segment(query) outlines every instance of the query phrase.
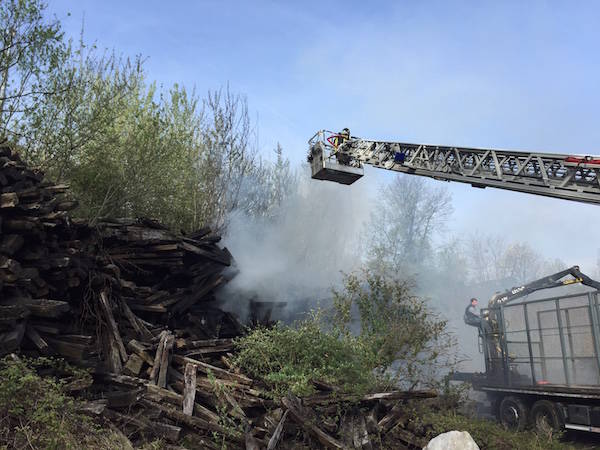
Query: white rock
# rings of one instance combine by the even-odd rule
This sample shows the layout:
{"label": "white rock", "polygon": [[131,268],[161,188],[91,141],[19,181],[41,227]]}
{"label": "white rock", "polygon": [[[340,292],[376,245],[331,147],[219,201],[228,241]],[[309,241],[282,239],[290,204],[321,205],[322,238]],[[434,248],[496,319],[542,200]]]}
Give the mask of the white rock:
{"label": "white rock", "polygon": [[423,450],[480,450],[479,447],[468,432],[464,431],[451,431],[439,435],[432,439]]}

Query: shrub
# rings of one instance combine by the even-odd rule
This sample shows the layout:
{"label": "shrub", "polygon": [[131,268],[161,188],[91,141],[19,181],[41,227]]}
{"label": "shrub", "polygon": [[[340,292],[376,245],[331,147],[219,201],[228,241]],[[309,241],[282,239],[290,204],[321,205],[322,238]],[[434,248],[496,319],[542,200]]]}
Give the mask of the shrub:
{"label": "shrub", "polygon": [[363,346],[372,357],[370,370],[375,370],[381,382],[387,380],[388,384],[408,388],[438,386],[440,381],[440,373],[453,367],[455,360],[454,346],[456,341],[447,331],[447,322],[434,314],[423,299],[412,295],[412,285],[407,281],[369,271],[365,271],[360,274],[351,274],[346,276],[344,291],[334,291],[334,313],[331,322],[333,331],[344,337],[356,335]]}
{"label": "shrub", "polygon": [[290,391],[297,395],[307,395],[315,391],[311,380],[320,380],[342,387],[346,392],[362,393],[376,382],[374,375],[370,372],[368,360],[370,356],[358,339],[339,339],[333,334],[323,331],[319,318],[315,316],[292,327],[279,324],[271,328],[257,328],[236,341],[238,352],[235,358],[235,363],[251,376],[262,381],[272,390],[271,394],[276,397],[283,395]]}

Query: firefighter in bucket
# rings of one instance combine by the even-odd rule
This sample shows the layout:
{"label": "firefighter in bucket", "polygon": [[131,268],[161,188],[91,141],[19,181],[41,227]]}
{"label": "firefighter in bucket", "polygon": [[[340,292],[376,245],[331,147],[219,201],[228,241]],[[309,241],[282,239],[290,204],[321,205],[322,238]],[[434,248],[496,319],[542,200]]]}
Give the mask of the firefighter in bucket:
{"label": "firefighter in bucket", "polygon": [[341,132],[328,138],[328,142],[335,148],[332,152],[332,157],[334,154],[339,164],[350,165],[350,157],[342,151],[340,148],[344,143],[350,139],[350,132],[349,128],[344,128]]}

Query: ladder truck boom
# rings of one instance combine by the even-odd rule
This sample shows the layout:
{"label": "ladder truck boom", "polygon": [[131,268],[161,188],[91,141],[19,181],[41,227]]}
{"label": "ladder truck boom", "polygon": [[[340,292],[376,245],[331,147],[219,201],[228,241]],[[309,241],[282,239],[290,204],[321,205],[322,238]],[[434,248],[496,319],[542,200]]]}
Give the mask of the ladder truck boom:
{"label": "ladder truck boom", "polygon": [[309,141],[310,148],[308,157],[312,171],[312,178],[337,182],[343,184],[351,184],[362,177],[364,164],[393,171],[429,177],[439,180],[467,183],[480,188],[491,187],[588,203],[600,204],[600,156],[585,156],[482,148],[406,143],[363,139],[346,134],[320,130]]}

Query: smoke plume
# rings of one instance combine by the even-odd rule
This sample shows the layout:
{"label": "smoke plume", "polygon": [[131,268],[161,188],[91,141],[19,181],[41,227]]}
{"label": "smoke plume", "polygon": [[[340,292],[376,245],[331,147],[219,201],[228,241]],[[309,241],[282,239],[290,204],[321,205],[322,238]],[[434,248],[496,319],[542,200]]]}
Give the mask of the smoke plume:
{"label": "smoke plume", "polygon": [[360,183],[350,186],[341,186],[333,183],[312,181],[306,174],[306,181],[301,180],[298,187],[283,202],[276,218],[251,217],[240,212],[233,213],[223,242],[235,257],[237,274],[219,294],[226,307],[244,319],[247,313],[248,300],[287,302],[283,317],[275,318],[285,320],[296,318],[298,313],[317,305],[326,303],[331,296],[331,288],[340,284],[344,272],[350,272],[361,266],[360,254],[361,234],[371,209],[364,183]]}

